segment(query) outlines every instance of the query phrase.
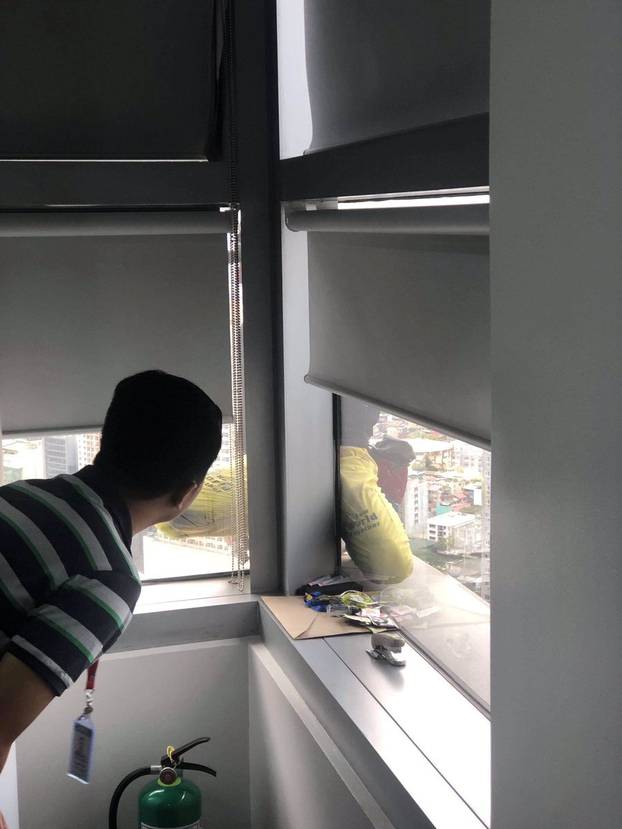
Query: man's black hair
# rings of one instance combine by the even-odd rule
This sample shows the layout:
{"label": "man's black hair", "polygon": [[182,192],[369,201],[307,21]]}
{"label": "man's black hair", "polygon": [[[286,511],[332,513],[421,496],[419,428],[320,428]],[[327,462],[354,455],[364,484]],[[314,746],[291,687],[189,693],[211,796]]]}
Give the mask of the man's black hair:
{"label": "man's black hair", "polygon": [[202,480],[220,450],[222,435],[222,415],[218,406],[197,386],[188,380],[156,370],[150,370],[125,378],[117,385],[103,425],[100,450],[93,463],[112,477],[118,486],[133,497],[154,498],[169,494],[176,495],[193,484]]}

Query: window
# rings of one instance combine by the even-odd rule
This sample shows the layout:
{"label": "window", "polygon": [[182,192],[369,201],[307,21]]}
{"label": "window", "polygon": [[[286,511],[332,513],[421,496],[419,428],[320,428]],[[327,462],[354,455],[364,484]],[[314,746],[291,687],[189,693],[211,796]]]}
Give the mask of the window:
{"label": "window", "polygon": [[380,596],[380,602],[391,605],[391,614],[403,633],[484,708],[489,706],[491,452],[349,398],[341,398],[340,495],[339,513],[342,539],[342,571]]}
{"label": "window", "polygon": [[[134,559],[143,581],[165,580],[229,574],[232,569],[233,503],[234,483],[231,435],[233,427],[229,424],[223,424],[223,437],[221,450],[208,475],[203,492],[212,516],[217,512],[221,519],[210,531],[217,534],[210,535],[202,534],[200,522],[191,535],[177,533],[174,524],[149,528],[134,538],[132,547]],[[92,462],[100,447],[100,435],[97,431],[80,434],[57,434],[40,437],[5,437],[2,443],[2,470],[4,483],[31,478],[47,478],[62,474],[71,474]]]}
{"label": "window", "polygon": [[[96,453],[95,427],[103,422],[111,391],[122,377],[152,366],[187,378],[206,390],[220,407],[226,422],[223,455],[196,502],[206,504],[201,516],[194,505],[191,517],[167,531],[157,527],[135,539],[135,556],[145,580],[195,577],[232,572],[239,589],[243,590],[248,558],[244,456],[243,381],[241,278],[237,261],[238,233],[234,234],[231,211],[214,207],[199,210],[95,211],[53,210],[27,214],[6,214],[4,226],[10,303],[0,306],[0,397],[2,404],[2,426],[7,437],[8,478],[52,475],[80,468]],[[54,290],[41,291],[41,261],[45,261],[45,284]],[[220,525],[215,527],[209,513],[216,501]],[[98,297],[95,314],[93,296]]]}

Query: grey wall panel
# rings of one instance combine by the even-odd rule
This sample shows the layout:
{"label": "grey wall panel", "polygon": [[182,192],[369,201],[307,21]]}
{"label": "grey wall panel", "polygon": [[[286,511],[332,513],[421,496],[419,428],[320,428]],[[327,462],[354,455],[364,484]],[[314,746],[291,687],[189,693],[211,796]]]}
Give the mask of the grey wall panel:
{"label": "grey wall panel", "polygon": [[309,233],[310,334],[311,338],[309,380],[330,389],[366,400],[379,406],[481,442],[489,439],[490,417],[488,240],[484,238],[428,237],[386,234]]}
{"label": "grey wall panel", "polygon": [[620,824],[622,641],[622,512],[618,505],[622,482],[622,354],[621,339],[622,195],[620,79],[622,72],[622,6],[614,0],[517,4],[514,0],[493,0],[491,238],[493,403],[492,644],[493,826],[497,829],[523,829],[528,826],[550,829],[609,829]]}
{"label": "grey wall panel", "polygon": [[307,73],[313,128],[312,151],[410,129],[427,124],[474,115],[488,111],[490,0],[386,0],[382,3],[372,0],[305,0],[305,21]]}
{"label": "grey wall panel", "polygon": [[209,392],[228,415],[231,411],[228,293],[225,234],[203,236],[154,236],[5,238],[0,240],[2,300],[0,307],[0,412],[4,432],[100,426],[117,381],[139,370],[158,368],[187,377]]}

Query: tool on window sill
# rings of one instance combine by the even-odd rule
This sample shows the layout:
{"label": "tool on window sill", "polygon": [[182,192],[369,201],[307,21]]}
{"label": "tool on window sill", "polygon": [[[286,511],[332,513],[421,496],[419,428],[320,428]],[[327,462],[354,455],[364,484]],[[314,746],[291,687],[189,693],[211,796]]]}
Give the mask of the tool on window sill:
{"label": "tool on window sill", "polygon": [[372,650],[368,650],[368,654],[375,659],[382,659],[394,666],[401,667],[407,663],[402,651],[405,641],[401,634],[390,632],[381,632],[379,633],[373,633],[371,639]]}
{"label": "tool on window sill", "polygon": [[370,596],[360,591],[351,590],[347,590],[337,595],[327,594],[317,591],[305,594],[305,603],[307,607],[319,612],[325,612],[341,616],[348,614],[355,614],[367,608],[374,607],[376,604]]}
{"label": "tool on window sill", "polygon": [[302,586],[296,591],[296,595],[312,594],[319,591],[326,595],[337,595],[342,593],[347,590],[361,591],[363,589],[360,583],[349,579],[343,576],[325,576],[316,579]]}
{"label": "tool on window sill", "polygon": [[381,612],[379,608],[363,608],[354,613],[349,613],[344,615],[345,620],[351,624],[368,628],[374,632],[374,629],[393,630],[397,630],[398,626],[387,613]]}

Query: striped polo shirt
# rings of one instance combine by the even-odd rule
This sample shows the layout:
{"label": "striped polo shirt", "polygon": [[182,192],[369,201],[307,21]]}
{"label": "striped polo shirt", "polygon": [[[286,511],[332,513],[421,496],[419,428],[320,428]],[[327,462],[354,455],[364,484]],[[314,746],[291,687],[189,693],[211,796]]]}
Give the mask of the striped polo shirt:
{"label": "striped polo shirt", "polygon": [[91,465],[72,475],[63,475],[47,480],[20,481],[0,487],[0,653],[9,652],[33,669],[58,696],[104,651],[111,647],[129,623],[140,592],[140,579],[131,555],[131,521],[127,507],[99,469]]}

